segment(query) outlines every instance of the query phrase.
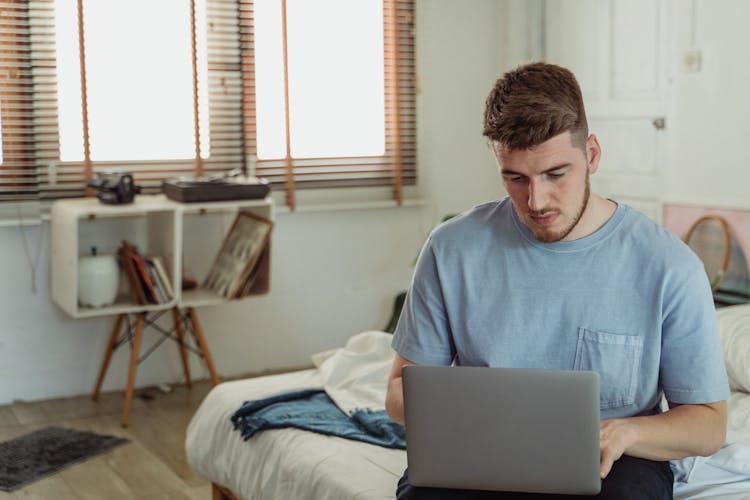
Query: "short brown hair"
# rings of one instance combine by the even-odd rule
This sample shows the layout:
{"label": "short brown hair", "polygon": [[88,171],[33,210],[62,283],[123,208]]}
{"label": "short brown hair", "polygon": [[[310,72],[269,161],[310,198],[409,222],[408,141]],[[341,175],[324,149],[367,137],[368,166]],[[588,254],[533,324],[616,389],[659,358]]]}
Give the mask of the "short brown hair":
{"label": "short brown hair", "polygon": [[526,149],[540,144],[561,133],[570,132],[573,145],[585,149],[585,142],[588,135],[588,129],[581,89],[573,73],[567,69],[556,65],[540,62],[536,62],[520,66],[506,73],[498,80],[488,96],[484,116],[484,135],[509,150]]}

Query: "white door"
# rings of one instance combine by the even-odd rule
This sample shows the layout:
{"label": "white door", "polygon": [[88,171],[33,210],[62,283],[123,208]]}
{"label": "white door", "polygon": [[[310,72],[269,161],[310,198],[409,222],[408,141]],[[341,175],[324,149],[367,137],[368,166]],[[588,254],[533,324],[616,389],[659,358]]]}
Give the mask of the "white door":
{"label": "white door", "polygon": [[543,6],[542,50],[545,61],[568,67],[576,74],[583,91],[590,131],[598,136],[603,152],[599,172],[591,178],[592,191],[630,205],[657,221],[661,222],[661,197],[663,192],[666,167],[665,125],[668,68],[666,63],[667,47],[667,5],[665,0],[545,0]]}

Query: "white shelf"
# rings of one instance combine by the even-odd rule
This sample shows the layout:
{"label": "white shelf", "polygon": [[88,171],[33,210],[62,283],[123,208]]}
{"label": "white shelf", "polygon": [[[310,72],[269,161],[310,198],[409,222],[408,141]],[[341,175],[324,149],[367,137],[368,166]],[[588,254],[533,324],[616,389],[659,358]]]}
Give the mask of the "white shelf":
{"label": "white shelf", "polygon": [[183,290],[181,293],[181,298],[180,302],[182,307],[195,307],[220,304],[225,302],[228,300],[209,289],[199,287],[191,290]]}
{"label": "white shelf", "polygon": [[[273,203],[270,196],[264,199],[252,200],[239,200],[227,201],[183,203],[176,203],[185,214],[191,214],[205,212],[228,212],[242,210],[257,211],[262,214],[265,214],[266,218],[273,219],[273,211],[272,213]],[[158,196],[174,204],[163,195]]]}
{"label": "white shelf", "polygon": [[73,317],[80,318],[93,317],[105,315],[116,315],[124,313],[155,311],[167,309],[175,306],[177,301],[173,300],[165,304],[158,304],[140,305],[133,301],[117,302],[111,305],[102,307],[98,307],[80,306]]}
{"label": "white shelf", "polygon": [[[107,205],[94,198],[59,200],[52,204],[51,217],[51,284],[53,301],[72,317],[79,318],[169,309],[175,306],[192,307],[221,304],[228,300],[211,291],[200,288],[188,291],[181,291],[182,268],[195,272],[194,278],[201,283],[212,263],[215,252],[205,251],[206,246],[218,249],[223,240],[222,226],[228,230],[233,216],[238,210],[251,212],[271,220],[274,216],[272,199],[205,202],[184,204],[167,199],[164,195],[138,195],[133,203],[122,205]],[[90,247],[96,246],[99,254],[114,254],[123,239],[135,244],[143,255],[158,255],[164,260],[175,295],[168,303],[142,305],[136,303],[131,295],[122,292],[114,304],[100,307],[88,307],[78,304],[78,262],[80,257],[90,253]],[[253,290],[254,294],[266,293],[269,288],[270,262],[266,260],[261,263],[261,274]],[[127,289],[127,281],[123,275],[121,279]]]}

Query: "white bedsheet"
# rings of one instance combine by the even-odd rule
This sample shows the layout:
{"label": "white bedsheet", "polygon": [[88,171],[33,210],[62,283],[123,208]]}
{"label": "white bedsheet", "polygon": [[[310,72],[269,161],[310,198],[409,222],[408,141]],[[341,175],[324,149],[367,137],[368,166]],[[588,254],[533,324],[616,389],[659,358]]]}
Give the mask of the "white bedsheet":
{"label": "white bedsheet", "polygon": [[742,392],[733,392],[728,401],[727,436],[727,443],[719,452],[708,458],[698,460],[698,464],[689,475],[687,483],[675,483],[675,495],[682,500],[712,499],[719,500],[745,500],[750,499],[750,394]]}
{"label": "white bedsheet", "polygon": [[261,398],[285,391],[304,388],[322,387],[320,376],[315,368],[287,374],[223,383],[213,389],[204,400],[192,420],[187,430],[186,449],[189,464],[198,475],[228,488],[242,499],[265,500],[374,500],[395,498],[395,486],[407,464],[405,452],[336,437],[325,436],[295,429],[262,431],[247,442],[242,441],[239,432],[233,430],[230,418],[245,400]]}
{"label": "white bedsheet", "polygon": [[[246,401],[301,388],[325,388],[334,401],[345,411],[362,408],[382,409],[388,371],[393,354],[389,349],[390,336],[381,332],[364,332],[351,338],[345,347],[313,356],[313,361],[318,368],[286,374],[223,383],[213,389],[199,407],[187,430],[186,447],[188,462],[198,475],[228,488],[241,498],[257,500],[373,500],[394,498],[396,484],[406,466],[406,452],[294,429],[262,431],[246,443],[233,428],[229,417]],[[727,446],[711,458],[698,460],[688,477],[688,482],[675,484],[675,499],[750,500],[750,395],[736,391],[727,403],[729,408]]]}

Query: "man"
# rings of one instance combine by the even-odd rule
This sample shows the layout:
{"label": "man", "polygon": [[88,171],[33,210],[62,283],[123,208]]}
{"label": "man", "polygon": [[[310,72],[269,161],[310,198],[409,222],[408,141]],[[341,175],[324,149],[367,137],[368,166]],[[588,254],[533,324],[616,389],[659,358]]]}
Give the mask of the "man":
{"label": "man", "polygon": [[[392,344],[397,353],[389,379],[386,407],[392,419],[404,423],[401,367],[410,364],[461,365],[593,370],[600,374],[602,420],[600,425],[602,493],[596,498],[672,498],[673,477],[668,460],[714,453],[724,444],[728,387],[710,289],[701,261],[673,235],[629,207],[589,192],[589,176],[598,170],[602,150],[595,135],[589,135],[580,87],[571,71],[547,63],[531,63],[504,74],[487,97],[483,133],[490,140],[508,197],[480,205],[434,229],[423,249]],[[399,483],[397,498],[525,498],[529,495],[415,488],[408,484],[408,470]],[[659,404],[664,393],[671,409],[662,413]]]}

